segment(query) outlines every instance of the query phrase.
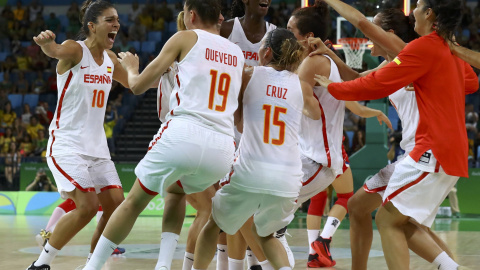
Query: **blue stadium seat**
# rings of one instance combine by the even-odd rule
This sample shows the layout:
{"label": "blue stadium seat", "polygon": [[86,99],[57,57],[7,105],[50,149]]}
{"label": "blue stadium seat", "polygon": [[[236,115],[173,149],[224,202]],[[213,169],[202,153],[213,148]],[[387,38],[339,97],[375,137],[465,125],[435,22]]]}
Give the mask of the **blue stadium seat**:
{"label": "blue stadium seat", "polygon": [[27,71],[23,74],[25,75],[25,79],[29,82],[30,85],[33,83],[36,78],[37,77],[35,72],[29,71]]}
{"label": "blue stadium seat", "polygon": [[25,96],[24,94],[23,104],[29,104],[31,111],[35,111],[33,110],[37,107],[39,100],[39,95],[37,94],[26,94]]}
{"label": "blue stadium seat", "polygon": [[346,131],[346,134],[348,138],[349,142],[349,146],[350,148],[352,147],[354,134],[356,132],[352,131]]}
{"label": "blue stadium seat", "polygon": [[156,42],[152,41],[145,41],[141,43],[141,52],[143,53],[147,53],[151,54],[151,53],[155,52],[156,46]]}
{"label": "blue stadium seat", "polygon": [[128,44],[135,48],[136,51],[139,52],[140,52],[141,48],[141,42],[139,41],[132,41],[128,42]]}
{"label": "blue stadium seat", "polygon": [[128,14],[119,14],[119,17],[121,26],[129,26],[130,24],[129,20],[128,19]]}
{"label": "blue stadium seat", "polygon": [[10,94],[9,93],[8,98],[11,103],[13,109],[21,107],[23,98],[24,97],[20,94]]}
{"label": "blue stadium seat", "polygon": [[169,23],[168,26],[168,31],[170,35],[172,35],[177,32],[177,25],[175,21],[173,21]]}
{"label": "blue stadium seat", "polygon": [[6,52],[0,52],[0,62],[6,61],[5,60],[8,55],[8,53]]}
{"label": "blue stadium seat", "polygon": [[398,128],[398,126],[399,118],[396,110],[393,106],[389,106],[388,111],[388,117],[391,122],[394,129],[395,130],[399,129]]}
{"label": "blue stadium seat", "polygon": [[32,41],[21,41],[21,46],[26,48],[26,47],[30,46],[31,42]]}
{"label": "blue stadium seat", "polygon": [[149,41],[160,42],[162,41],[162,32],[160,31],[149,31],[147,36],[147,40]]}

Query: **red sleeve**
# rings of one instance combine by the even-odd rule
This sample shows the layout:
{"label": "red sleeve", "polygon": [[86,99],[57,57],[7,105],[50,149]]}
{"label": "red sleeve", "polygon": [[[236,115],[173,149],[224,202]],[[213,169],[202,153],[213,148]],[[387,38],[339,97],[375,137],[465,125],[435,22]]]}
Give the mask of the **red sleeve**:
{"label": "red sleeve", "polygon": [[473,93],[477,91],[479,87],[479,78],[478,78],[476,73],[473,70],[471,66],[467,63],[462,61],[464,63],[465,67],[465,95]]}
{"label": "red sleeve", "polygon": [[399,54],[395,59],[384,67],[364,77],[359,78],[355,80],[341,83],[332,83],[328,86],[328,90],[336,99],[349,101],[368,100],[372,100],[385,97],[395,92],[399,89],[408,85],[423,75],[428,71],[433,55],[428,49],[429,42],[425,42],[420,38],[409,43]]}

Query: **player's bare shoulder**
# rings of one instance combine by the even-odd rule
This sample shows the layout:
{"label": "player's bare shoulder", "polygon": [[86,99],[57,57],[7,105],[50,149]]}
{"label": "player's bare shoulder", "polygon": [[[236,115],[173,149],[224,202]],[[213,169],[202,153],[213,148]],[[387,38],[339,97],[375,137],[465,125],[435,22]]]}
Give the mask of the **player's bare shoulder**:
{"label": "player's bare shoulder", "polygon": [[228,38],[230,35],[232,33],[235,19],[231,19],[227,21],[225,21],[223,22],[220,30],[220,35],[225,38]]}

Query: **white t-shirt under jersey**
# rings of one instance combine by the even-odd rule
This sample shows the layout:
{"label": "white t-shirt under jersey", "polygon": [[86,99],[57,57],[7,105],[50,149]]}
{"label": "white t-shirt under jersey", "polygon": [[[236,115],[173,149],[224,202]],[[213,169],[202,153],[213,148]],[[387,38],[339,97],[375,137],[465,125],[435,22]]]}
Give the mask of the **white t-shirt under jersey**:
{"label": "white t-shirt under jersey", "polygon": [[[343,126],[345,110],[345,102],[336,99],[323,87],[319,86],[315,86],[313,90],[315,95],[319,101],[322,112],[321,120],[315,120],[302,116],[302,126],[300,134],[300,147],[303,155],[321,164],[334,170],[337,175],[343,173],[343,163],[344,163],[342,151]],[[330,60],[331,66],[329,79],[334,82],[341,82],[341,78],[337,67],[333,60],[326,56]]]}
{"label": "white t-shirt under jersey", "polygon": [[176,75],[177,84],[170,98],[170,111],[166,117],[167,121],[175,118],[187,120],[233,137],[233,115],[238,106],[238,97],[241,85],[244,62],[243,54],[239,47],[219,35],[215,35],[199,29],[195,29],[198,38],[196,43],[181,62],[177,63],[178,71]]}
{"label": "white t-shirt under jersey", "polygon": [[415,91],[406,91],[404,87],[389,96],[389,100],[396,110],[401,121],[402,127],[402,141],[400,142],[400,146],[407,154],[414,149],[415,143],[415,136],[419,121],[419,114],[415,95]]}
{"label": "white t-shirt under jersey", "polygon": [[103,54],[104,62],[99,66],[95,61],[90,51],[86,46],[83,41],[76,41],[82,46],[83,52],[82,60],[75,66],[61,75],[57,74],[58,101],[56,110],[52,121],[49,128],[50,135],[46,156],[57,156],[66,155],[74,153],[93,157],[110,159],[110,155],[103,126],[104,122],[105,112],[109,94],[111,89],[114,66],[106,50]]}
{"label": "white t-shirt under jersey", "polygon": [[[233,26],[232,31],[228,39],[229,40],[240,47],[244,55],[246,65],[251,66],[259,66],[259,58],[258,53],[261,45],[261,41],[254,44],[249,41],[246,36],[239,20],[238,17],[235,17]],[[265,21],[266,25],[266,33],[270,32],[276,28],[276,26]]]}
{"label": "white t-shirt under jersey", "polygon": [[302,184],[302,167],[298,145],[298,135],[303,107],[303,96],[299,79],[297,75],[288,71],[278,71],[270,67],[257,66],[254,70],[250,81],[245,91],[243,101],[243,110],[244,128],[238,152],[239,154],[233,166],[233,171],[230,184],[236,188],[250,192],[269,194],[284,197],[297,197]]}

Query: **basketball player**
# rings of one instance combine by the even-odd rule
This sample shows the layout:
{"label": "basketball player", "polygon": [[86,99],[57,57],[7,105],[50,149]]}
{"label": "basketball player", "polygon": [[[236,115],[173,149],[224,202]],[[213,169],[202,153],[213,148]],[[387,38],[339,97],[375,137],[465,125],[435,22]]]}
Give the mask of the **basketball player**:
{"label": "basketball player", "polygon": [[58,59],[57,70],[57,81],[59,92],[57,108],[50,129],[50,137],[47,150],[47,163],[53,175],[62,198],[70,198],[76,203],[76,210],[69,213],[60,219],[52,236],[46,244],[38,259],[27,269],[50,269],[50,264],[58,253],[90,220],[96,214],[99,204],[103,206],[104,214],[100,220],[92,240],[92,247],[94,247],[109,218],[115,209],[124,199],[120,181],[109,153],[103,126],[106,104],[113,79],[128,87],[127,74],[118,61],[116,55],[110,51],[120,26],[117,12],[112,4],[102,0],[93,2],[88,0],[82,6],[82,32],[87,39],[80,41],[68,40],[61,44],[55,43],[55,34],[48,30],[33,38],[47,56]]}
{"label": "basketball player", "polygon": [[[460,176],[468,176],[464,109],[465,93],[475,92],[478,88],[478,79],[470,66],[451,54],[445,40],[451,40],[455,29],[459,22],[461,10],[460,3],[454,0],[445,0],[434,2],[420,0],[413,13],[415,17],[415,30],[421,37],[411,42],[386,66],[366,76],[349,82],[332,84],[326,77],[318,76],[316,80],[328,89],[330,93],[340,99],[354,100],[375,99],[394,93],[398,89],[413,81],[420,118],[415,137],[415,146],[408,156],[395,165],[395,169],[384,192],[382,205],[377,212],[376,221],[382,240],[382,244],[389,269],[405,269],[409,267],[409,258],[407,240],[409,246],[423,247],[423,253],[428,253],[428,262],[438,261],[439,269],[455,269],[458,265],[439,247],[428,233],[408,221],[411,219],[427,227],[431,226],[439,206]],[[437,89],[445,89],[440,96]],[[449,137],[448,143],[444,140],[445,136]]]}
{"label": "basketball player", "polygon": [[[108,257],[115,242],[119,243],[124,240],[131,230],[139,214],[160,191],[165,198],[165,209],[163,219],[161,248],[170,251],[170,255],[159,269],[169,269],[184,219],[185,209],[185,195],[205,190],[224,176],[228,171],[233,160],[234,151],[233,132],[233,114],[238,105],[238,96],[241,84],[241,75],[244,63],[243,54],[239,48],[227,40],[217,35],[221,6],[219,0],[186,0],[184,7],[184,21],[188,30],[179,32],[169,39],[158,56],[150,63],[140,75],[138,71],[138,58],[129,53],[120,53],[121,62],[128,72],[128,82],[133,91],[144,91],[176,61],[178,69],[177,79],[178,91],[172,94],[170,102],[170,113],[151,143],[147,153],[135,170],[137,179],[126,200],[114,214],[85,269],[100,269]],[[176,183],[179,178],[183,189]]]}
{"label": "basketball player", "polygon": [[[309,234],[309,259],[307,265],[311,267],[329,267],[334,266],[336,262],[332,259],[329,248],[332,237],[347,212],[347,201],[353,194],[353,179],[351,175],[351,169],[345,164],[342,147],[343,125],[345,107],[349,108],[352,112],[362,117],[377,117],[380,123],[385,122],[391,128],[389,120],[381,111],[371,109],[354,102],[344,102],[334,98],[314,80],[315,74],[323,74],[340,83],[341,79],[336,64],[328,57],[316,55],[304,59],[298,70],[299,77],[310,84],[313,88],[322,110],[322,119],[316,121],[303,117],[302,127],[300,139],[304,176],[303,181],[304,185],[300,191],[299,202],[305,202],[332,184],[337,194],[338,199],[330,211],[325,227],[319,236],[319,227],[307,227]],[[328,8],[324,2],[316,2],[315,6],[298,9],[292,15],[288,23],[288,29],[293,32],[299,41],[307,45],[307,38],[316,36],[325,41],[328,29]],[[306,225],[320,225],[312,222]],[[341,174],[345,176],[337,178]]]}
{"label": "basketball player", "polygon": [[216,252],[214,247],[220,228],[228,234],[234,234],[253,214],[255,223],[252,229],[266,256],[275,269],[291,269],[287,256],[281,243],[273,236],[274,232],[288,224],[292,220],[296,204],[296,198],[300,189],[302,173],[298,145],[298,135],[302,113],[314,119],[320,119],[321,111],[310,87],[299,79],[293,72],[303,56],[303,48],[296,40],[293,34],[285,29],[277,29],[267,33],[258,52],[261,66],[245,69],[240,100],[244,105],[238,109],[237,121],[243,113],[245,129],[240,144],[238,155],[230,173],[229,182],[218,191],[213,199],[212,217],[202,231],[197,242],[193,269],[206,269]]}

